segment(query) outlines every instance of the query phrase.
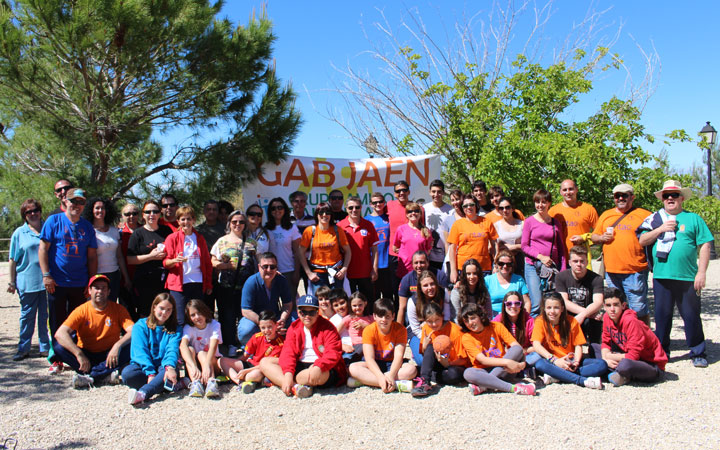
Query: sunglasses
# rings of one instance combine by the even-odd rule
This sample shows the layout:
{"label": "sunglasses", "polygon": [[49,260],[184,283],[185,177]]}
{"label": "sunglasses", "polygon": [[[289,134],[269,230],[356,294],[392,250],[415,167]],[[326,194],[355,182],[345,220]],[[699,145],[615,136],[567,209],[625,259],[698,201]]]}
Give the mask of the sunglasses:
{"label": "sunglasses", "polygon": [[25,211],[25,215],[27,215],[37,213],[41,213],[41,209],[37,208],[34,209]]}
{"label": "sunglasses", "polygon": [[66,186],[63,186],[55,189],[54,191],[57,193],[59,193],[63,191],[66,191],[72,188],[71,184]]}
{"label": "sunglasses", "polygon": [[262,217],[263,213],[261,212],[247,212],[247,216],[252,217]]}
{"label": "sunglasses", "polygon": [[277,269],[277,265],[269,264],[265,264],[267,265],[261,265],[260,267],[264,270],[275,270]]}
{"label": "sunglasses", "polygon": [[133,212],[129,212],[123,213],[124,218],[125,217],[138,216],[139,214],[139,212],[137,211],[131,211]]}
{"label": "sunglasses", "polygon": [[512,207],[510,206],[498,206],[498,210],[501,211],[511,211],[512,209]]}
{"label": "sunglasses", "polygon": [[360,210],[363,208],[360,206],[348,206],[347,209],[349,211]]}
{"label": "sunglasses", "polygon": [[331,201],[332,200],[343,200],[344,197],[342,195],[338,196],[336,195],[334,195],[329,197]]}
{"label": "sunglasses", "polygon": [[418,209],[414,209],[407,211],[406,215],[407,214],[420,214],[421,211]]}
{"label": "sunglasses", "polygon": [[521,306],[523,304],[519,301],[506,301],[505,303],[506,307],[511,308],[517,308]]}
{"label": "sunglasses", "polygon": [[675,199],[679,198],[680,194],[681,193],[675,192],[671,192],[673,193],[663,193],[662,195],[662,199],[665,200],[669,199],[670,198]]}
{"label": "sunglasses", "polygon": [[318,211],[317,214],[318,216],[331,215],[331,212],[328,210],[320,210],[322,211]]}
{"label": "sunglasses", "polygon": [[513,265],[513,263],[511,262],[504,262],[500,261],[495,264],[499,267],[512,267]]}
{"label": "sunglasses", "polygon": [[233,225],[244,225],[247,223],[243,220],[234,220],[230,222]]}
{"label": "sunglasses", "polygon": [[161,205],[162,209],[168,208],[175,207],[179,204],[176,203],[166,203]]}
{"label": "sunglasses", "polygon": [[318,313],[318,309],[312,308],[314,309],[298,309],[298,314],[304,316],[312,317],[317,315]]}
{"label": "sunglasses", "polygon": [[626,193],[616,193],[612,196],[616,199],[628,199],[630,194]]}
{"label": "sunglasses", "polygon": [[270,211],[272,212],[280,210],[284,211],[285,210],[284,206],[280,205],[276,206],[274,206],[269,208]]}
{"label": "sunglasses", "polygon": [[376,205],[383,204],[386,202],[383,200],[379,200],[381,201],[371,201],[372,205]]}
{"label": "sunglasses", "polygon": [[160,214],[160,210],[156,210],[155,209],[151,210],[144,210],[143,213],[147,215],[154,214]]}
{"label": "sunglasses", "polygon": [[397,189],[393,192],[400,194],[401,193],[405,193],[409,192],[409,188],[399,188],[401,189]]}
{"label": "sunglasses", "polygon": [[475,208],[476,206],[473,202],[472,204],[468,203],[469,204],[463,204],[462,207],[464,209]]}
{"label": "sunglasses", "polygon": [[71,199],[70,201],[73,205],[78,206],[83,206],[86,204],[86,200],[82,199]]}

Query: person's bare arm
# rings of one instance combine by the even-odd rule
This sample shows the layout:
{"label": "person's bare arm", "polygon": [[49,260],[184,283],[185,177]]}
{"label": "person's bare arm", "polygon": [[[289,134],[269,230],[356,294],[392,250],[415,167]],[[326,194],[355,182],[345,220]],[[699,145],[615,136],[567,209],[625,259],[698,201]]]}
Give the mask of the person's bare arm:
{"label": "person's bare arm", "polygon": [[79,368],[80,372],[89,372],[91,368],[91,365],[89,360],[82,350],[73,340],[71,336],[72,329],[65,325],[61,325],[55,333],[55,338],[60,345],[75,356],[80,366]]}
{"label": "person's bare arm", "polygon": [[248,309],[242,309],[242,314],[246,319],[250,320],[256,324],[259,322],[259,315],[252,310]]}
{"label": "person's bare arm", "polygon": [[87,248],[87,260],[88,272],[89,278],[97,274],[97,248]]}
{"label": "person's bare arm", "polygon": [[708,267],[710,255],[710,241],[701,245],[699,253],[698,270],[694,282],[694,286],[695,290],[699,292],[705,287],[706,279],[706,272]]}

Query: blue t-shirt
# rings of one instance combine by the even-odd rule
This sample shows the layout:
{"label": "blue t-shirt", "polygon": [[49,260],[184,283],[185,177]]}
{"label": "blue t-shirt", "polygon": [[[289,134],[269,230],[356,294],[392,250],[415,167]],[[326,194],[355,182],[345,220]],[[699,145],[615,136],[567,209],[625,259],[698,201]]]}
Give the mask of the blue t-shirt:
{"label": "blue t-shirt", "polygon": [[[417,292],[417,273],[413,270],[406,274],[401,280],[398,295],[401,297],[405,297],[410,298]],[[429,267],[429,270],[435,274],[441,288],[447,289],[450,280],[443,270],[435,270]]]}
{"label": "blue t-shirt", "polygon": [[40,235],[34,232],[27,223],[15,230],[11,237],[9,258],[16,262],[16,287],[19,293],[23,294],[27,292],[39,292],[45,289],[42,278],[42,272],[39,265],[38,251],[40,240]]}
{"label": "blue t-shirt", "polygon": [[272,281],[270,290],[268,291],[262,278],[261,273],[258,272],[247,279],[242,289],[241,309],[251,310],[259,315],[264,310],[269,310],[274,312],[278,320],[280,318],[281,310],[281,305],[291,302],[295,299],[291,294],[291,289],[288,281],[282,274],[278,273]]}
{"label": "blue t-shirt", "polygon": [[82,217],[76,224],[73,224],[64,213],[50,216],[43,225],[40,236],[43,241],[50,243],[49,258],[50,273],[58,286],[65,287],[81,287],[86,285],[88,281],[87,252],[89,248],[97,248],[95,231],[91,223]]}
{"label": "blue t-shirt", "polygon": [[484,279],[488,292],[491,298],[493,313],[497,314],[501,312],[503,299],[506,293],[512,291],[517,291],[524,295],[529,293],[526,283],[523,278],[516,274],[512,274],[510,285],[506,288],[501,287],[498,280],[497,274],[486,275]]}
{"label": "blue t-shirt", "polygon": [[378,268],[383,269],[388,267],[388,261],[389,241],[390,229],[389,220],[387,214],[383,214],[378,216],[369,215],[365,216],[365,219],[371,222],[374,226],[379,238],[377,246],[378,252]]}

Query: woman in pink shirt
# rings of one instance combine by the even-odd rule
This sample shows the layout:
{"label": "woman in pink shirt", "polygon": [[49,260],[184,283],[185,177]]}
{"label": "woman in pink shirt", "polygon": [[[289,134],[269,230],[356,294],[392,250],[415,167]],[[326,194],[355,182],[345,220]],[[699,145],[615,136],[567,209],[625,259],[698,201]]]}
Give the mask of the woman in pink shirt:
{"label": "woman in pink shirt", "polygon": [[416,252],[420,250],[424,251],[428,253],[432,247],[433,241],[430,231],[421,220],[422,208],[418,203],[410,202],[405,207],[406,215],[409,223],[399,226],[394,236],[393,247],[394,251],[397,252],[399,261],[396,274],[398,278],[402,278],[406,274],[412,270],[412,255]]}

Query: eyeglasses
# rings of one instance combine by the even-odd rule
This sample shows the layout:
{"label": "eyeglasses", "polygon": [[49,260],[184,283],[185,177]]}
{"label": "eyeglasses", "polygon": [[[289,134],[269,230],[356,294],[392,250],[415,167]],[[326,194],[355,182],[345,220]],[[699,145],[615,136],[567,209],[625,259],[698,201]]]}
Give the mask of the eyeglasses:
{"label": "eyeglasses", "polygon": [[397,189],[393,192],[400,194],[401,193],[405,193],[409,192],[409,188],[399,188],[401,189]]}
{"label": "eyeglasses", "polygon": [[151,210],[144,210],[143,213],[147,215],[154,214],[160,214],[160,210],[156,210],[155,209]]}
{"label": "eyeglasses", "polygon": [[500,261],[495,264],[499,267],[512,267],[513,265],[513,263],[511,262],[504,262]]}
{"label": "eyeglasses", "polygon": [[473,203],[466,203],[468,204],[463,204],[462,207],[464,209],[474,208],[477,206]]}
{"label": "eyeglasses", "polygon": [[501,211],[511,211],[512,209],[512,207],[510,206],[498,206],[498,210]]}
{"label": "eyeglasses", "polygon": [[360,206],[347,206],[347,210],[349,211],[360,210],[363,208]]}
{"label": "eyeglasses", "polygon": [[139,212],[137,211],[133,211],[124,213],[123,214],[124,217],[138,216],[139,214]]}
{"label": "eyeglasses", "polygon": [[83,206],[86,204],[86,200],[82,199],[71,199],[70,201],[73,205],[78,206]]}
{"label": "eyeglasses", "polygon": [[38,213],[41,213],[41,209],[37,208],[34,209],[25,211],[25,215],[26,215]]}
{"label": "eyeglasses", "polygon": [[629,195],[631,194],[618,192],[613,195],[615,199],[625,199],[629,198]]}
{"label": "eyeglasses", "polygon": [[278,205],[276,206],[270,207],[269,209],[271,212],[280,210],[284,211],[285,210],[284,206],[280,205]]}
{"label": "eyeglasses", "polygon": [[244,225],[247,223],[243,220],[234,220],[230,222],[233,225]]}
{"label": "eyeglasses", "polygon": [[676,192],[673,192],[669,193],[663,193],[662,195],[662,199],[665,200],[669,199],[670,198],[675,199],[679,198],[680,194],[681,193]]}
{"label": "eyeglasses", "polygon": [[275,270],[277,269],[277,265],[269,264],[265,264],[267,265],[261,265],[260,267],[264,270]]}
{"label": "eyeglasses", "polygon": [[374,205],[384,204],[386,202],[383,200],[379,200],[377,201],[372,201],[371,204]]}
{"label": "eyeglasses", "polygon": [[261,212],[247,212],[247,216],[252,217],[262,217],[263,213]]}
{"label": "eyeglasses", "polygon": [[516,308],[521,306],[523,304],[519,301],[506,301],[505,303],[506,307],[511,308]]}
{"label": "eyeglasses", "polygon": [[327,215],[331,215],[331,212],[328,210],[320,210],[322,211],[317,211],[317,215],[320,216]]}
{"label": "eyeglasses", "polygon": [[65,185],[67,186],[62,186],[58,188],[54,189],[55,193],[59,193],[63,191],[66,191],[72,188],[72,186],[70,185]]}
{"label": "eyeglasses", "polygon": [[175,207],[179,204],[176,203],[166,203],[161,205],[162,209],[168,208]]}
{"label": "eyeglasses", "polygon": [[312,308],[314,309],[298,309],[298,314],[304,316],[312,317],[318,314],[318,309]]}
{"label": "eyeglasses", "polygon": [[420,214],[421,211],[418,209],[414,209],[407,211],[407,214]]}
{"label": "eyeglasses", "polygon": [[329,196],[330,200],[343,200],[344,197],[341,195],[332,195],[334,196]]}

